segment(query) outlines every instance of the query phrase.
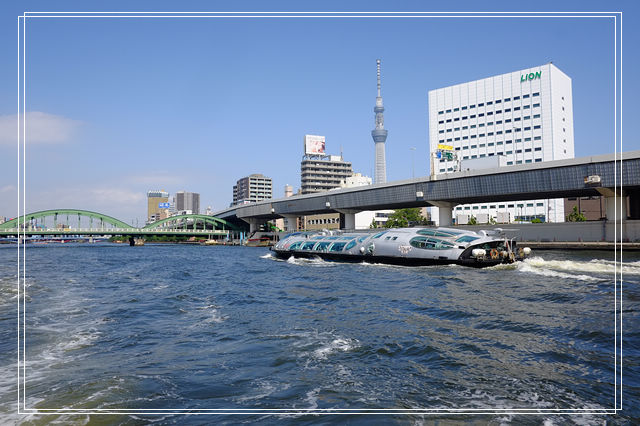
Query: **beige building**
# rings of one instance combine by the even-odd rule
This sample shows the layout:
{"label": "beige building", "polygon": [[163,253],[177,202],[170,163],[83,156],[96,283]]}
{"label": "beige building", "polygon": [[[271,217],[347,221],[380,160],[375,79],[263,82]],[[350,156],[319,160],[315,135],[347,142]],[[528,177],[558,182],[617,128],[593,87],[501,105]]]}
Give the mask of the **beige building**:
{"label": "beige building", "polygon": [[169,211],[169,196],[168,192],[161,190],[151,190],[147,192],[148,207],[147,222],[149,223],[168,217]]}

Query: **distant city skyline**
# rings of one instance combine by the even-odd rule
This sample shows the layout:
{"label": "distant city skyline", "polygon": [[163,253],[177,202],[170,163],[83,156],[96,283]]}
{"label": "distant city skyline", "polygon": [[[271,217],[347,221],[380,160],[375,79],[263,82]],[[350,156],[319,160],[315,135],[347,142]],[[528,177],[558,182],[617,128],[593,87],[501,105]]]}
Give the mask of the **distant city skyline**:
{"label": "distant city skyline", "polygon": [[[374,61],[379,58],[384,62],[385,122],[393,131],[393,143],[386,147],[387,181],[411,178],[414,154],[416,177],[429,174],[428,91],[552,61],[572,77],[574,99],[575,157],[614,152],[614,26],[611,18],[548,17],[480,18],[320,18],[154,19],[28,18],[26,91],[27,129],[26,174],[27,211],[55,208],[80,208],[102,212],[126,221],[146,219],[146,191],[159,187],[173,194],[185,187],[200,194],[201,202],[216,211],[231,204],[231,190],[238,179],[256,172],[273,178],[274,198],[282,198],[285,182],[300,182],[300,140],[304,134],[325,135],[327,153],[343,151],[357,172],[374,177],[374,147],[371,141],[371,111]],[[2,5],[5,67],[0,67],[0,157],[4,159],[0,177],[0,216],[13,217],[17,212],[16,70],[17,18],[25,10],[51,10],[47,2],[34,2],[28,6]],[[634,102],[624,103],[624,136],[638,134]],[[625,46],[632,46],[638,35],[632,14],[625,22]],[[623,150],[638,149],[638,141],[627,136]],[[624,67],[633,70],[637,57],[626,53]],[[625,79],[625,93],[637,91],[637,81]],[[69,10],[85,9],[87,4],[65,3]],[[126,4],[110,4],[111,8],[125,10]],[[376,30],[385,36],[370,41]]]}

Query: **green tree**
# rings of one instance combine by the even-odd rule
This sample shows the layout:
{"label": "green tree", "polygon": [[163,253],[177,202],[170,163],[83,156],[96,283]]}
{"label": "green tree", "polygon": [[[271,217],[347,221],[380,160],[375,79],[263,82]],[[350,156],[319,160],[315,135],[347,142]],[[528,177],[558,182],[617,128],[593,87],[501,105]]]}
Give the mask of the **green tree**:
{"label": "green tree", "polygon": [[427,219],[422,216],[419,208],[409,208],[405,209],[398,209],[388,217],[388,219],[385,224],[385,228],[398,228],[411,226],[418,225],[424,225],[428,223]]}
{"label": "green tree", "polygon": [[585,215],[580,212],[577,207],[578,206],[574,206],[572,211],[566,218],[567,221],[572,222],[581,222],[586,221],[586,219]]}
{"label": "green tree", "polygon": [[370,229],[374,229],[378,228],[378,226],[375,220],[375,218],[373,218],[371,223],[370,225]]}
{"label": "green tree", "polygon": [[477,223],[477,218],[476,220],[475,216],[471,216],[469,219],[468,224],[471,225],[476,225]]}

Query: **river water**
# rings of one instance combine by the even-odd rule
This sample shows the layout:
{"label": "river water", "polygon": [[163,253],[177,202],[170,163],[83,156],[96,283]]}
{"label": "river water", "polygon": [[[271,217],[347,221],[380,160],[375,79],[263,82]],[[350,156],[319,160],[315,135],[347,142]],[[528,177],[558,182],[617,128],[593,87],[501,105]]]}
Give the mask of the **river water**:
{"label": "river water", "polygon": [[[265,423],[444,424],[639,424],[640,416],[640,253],[624,253],[621,264],[623,278],[623,330],[622,411],[616,415],[595,413],[615,408],[614,252],[583,252],[539,251],[522,264],[479,270],[457,266],[417,267],[332,263],[319,260],[275,260],[265,248],[170,245],[127,246],[106,243],[26,246],[26,408],[87,410],[87,414],[17,414],[17,376],[18,258],[16,246],[0,246],[0,402],[1,423],[57,424],[192,424],[261,422]],[[100,409],[133,411],[137,414],[93,414]],[[217,414],[185,415],[177,412],[186,409]],[[556,414],[562,410],[588,410],[589,414]],[[324,409],[337,409],[346,414],[319,414]],[[377,414],[358,414],[360,410],[374,410]]]}

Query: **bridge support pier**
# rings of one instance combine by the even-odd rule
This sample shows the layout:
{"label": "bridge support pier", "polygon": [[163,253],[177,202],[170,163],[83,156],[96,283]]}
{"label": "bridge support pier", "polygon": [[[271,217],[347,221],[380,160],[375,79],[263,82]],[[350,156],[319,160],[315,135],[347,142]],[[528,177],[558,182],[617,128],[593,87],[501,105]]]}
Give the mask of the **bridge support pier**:
{"label": "bridge support pier", "polygon": [[352,230],[356,229],[355,220],[355,214],[360,212],[357,210],[348,210],[338,209],[340,210],[336,210],[341,214],[344,215],[344,223],[341,224],[341,229]]}
{"label": "bridge support pier", "polygon": [[618,188],[613,189],[609,188],[598,188],[597,190],[605,197],[606,213],[606,219],[609,221],[627,220],[627,192]]}
{"label": "bridge support pier", "polygon": [[250,228],[249,232],[252,233],[258,231],[261,224],[265,223],[267,221],[262,221],[256,218],[252,218],[251,217],[247,218],[241,218],[241,219],[249,224]]}
{"label": "bridge support pier", "polygon": [[438,226],[452,226],[452,218],[453,208],[455,205],[454,203],[446,202],[431,202],[434,206],[438,207]]}
{"label": "bridge support pier", "polygon": [[297,231],[297,216],[295,215],[282,215],[285,220],[284,219],[285,225],[285,231],[288,232],[293,232]]}

